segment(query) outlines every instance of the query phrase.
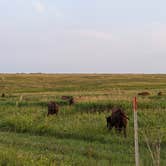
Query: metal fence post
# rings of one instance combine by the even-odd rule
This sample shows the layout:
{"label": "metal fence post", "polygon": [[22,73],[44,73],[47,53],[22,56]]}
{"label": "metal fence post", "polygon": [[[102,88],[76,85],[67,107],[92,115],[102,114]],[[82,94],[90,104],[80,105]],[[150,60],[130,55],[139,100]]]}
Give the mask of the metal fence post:
{"label": "metal fence post", "polygon": [[135,96],[133,100],[133,104],[134,118],[134,135],[135,149],[135,165],[138,166],[139,166],[139,153],[138,138],[138,128],[137,113],[137,99]]}

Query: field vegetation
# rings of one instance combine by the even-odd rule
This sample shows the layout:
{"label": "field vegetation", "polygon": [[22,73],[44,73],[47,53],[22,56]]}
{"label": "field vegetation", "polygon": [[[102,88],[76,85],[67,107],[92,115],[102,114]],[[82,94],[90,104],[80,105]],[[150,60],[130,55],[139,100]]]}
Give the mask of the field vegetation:
{"label": "field vegetation", "polygon": [[[151,94],[148,96],[138,96],[138,116],[139,136],[140,166],[148,166],[155,165],[156,156],[159,154],[160,158],[160,166],[166,166],[166,75],[145,75],[141,74],[137,75],[131,74],[0,74],[0,161],[0,165],[5,166],[30,166],[71,166],[111,166],[135,166],[134,151],[134,138],[132,100],[139,92],[147,91]],[[130,119],[127,128],[127,138],[124,138],[123,134],[117,134],[113,129],[110,133],[106,127],[106,117],[111,114],[111,109],[116,106],[122,107]],[[60,108],[59,114],[47,117],[47,103],[50,101],[55,101],[59,104]],[[68,102],[61,99],[61,95],[69,95],[73,96],[76,102],[73,106],[69,106]],[[158,92],[162,92],[162,96],[157,96]],[[6,96],[1,96],[2,92]]]}

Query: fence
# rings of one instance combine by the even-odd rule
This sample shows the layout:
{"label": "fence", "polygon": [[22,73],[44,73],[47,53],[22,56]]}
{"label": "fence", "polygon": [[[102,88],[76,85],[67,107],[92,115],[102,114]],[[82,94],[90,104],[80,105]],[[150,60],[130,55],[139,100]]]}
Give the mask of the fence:
{"label": "fence", "polygon": [[[138,166],[140,165],[140,161],[141,161],[141,165],[149,165],[158,166],[162,165],[164,166],[166,164],[163,158],[160,162],[161,156],[164,156],[164,150],[161,150],[162,139],[163,140],[164,140],[166,135],[166,131],[164,127],[164,119],[161,119],[160,113],[161,115],[163,110],[157,110],[157,112],[152,112],[157,115],[156,116],[154,119],[149,119],[148,121],[148,116],[146,118],[144,117],[143,119],[147,119],[144,123],[144,125],[140,127],[139,132],[138,131],[138,127],[137,108],[137,99],[138,98],[134,97],[133,102],[134,122],[134,139],[135,145],[134,143],[135,149],[135,165]],[[142,139],[140,143],[141,154],[139,158],[139,148],[138,139],[138,135],[139,133],[139,138]],[[149,152],[149,159],[144,158],[145,152],[143,149],[146,149],[144,148],[147,147],[146,153],[148,154]],[[164,111],[163,113],[163,118],[164,116]],[[149,115],[147,114],[149,113],[145,114],[145,115]],[[152,125],[151,126],[151,127],[148,126]]]}

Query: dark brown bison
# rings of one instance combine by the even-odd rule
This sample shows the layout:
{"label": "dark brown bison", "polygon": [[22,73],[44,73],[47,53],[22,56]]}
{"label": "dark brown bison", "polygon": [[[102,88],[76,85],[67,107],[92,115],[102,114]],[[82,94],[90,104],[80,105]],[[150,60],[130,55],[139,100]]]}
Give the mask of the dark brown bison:
{"label": "dark brown bison", "polygon": [[150,95],[150,93],[145,91],[146,92],[141,92],[137,94],[140,96],[146,96]]}
{"label": "dark brown bison", "polygon": [[52,101],[48,103],[48,112],[47,116],[55,114],[57,115],[59,110],[59,107],[57,103]]}
{"label": "dark brown bison", "polygon": [[158,96],[162,96],[162,92],[160,92],[162,91],[158,92],[157,96],[158,94]]}
{"label": "dark brown bison", "polygon": [[72,96],[69,100],[69,105],[73,105],[75,102],[74,98]]}
{"label": "dark brown bison", "polygon": [[107,128],[111,130],[114,126],[116,130],[116,131],[121,132],[122,130],[124,131],[124,135],[125,137],[127,136],[126,133],[127,120],[129,120],[129,119],[126,115],[124,111],[120,108],[114,108],[112,111],[112,112],[111,116],[110,116],[106,118],[107,122]]}
{"label": "dark brown bison", "polygon": [[73,105],[75,102],[73,96],[63,96],[60,98],[69,102],[69,105]]}
{"label": "dark brown bison", "polygon": [[5,97],[5,93],[2,93],[1,97]]}

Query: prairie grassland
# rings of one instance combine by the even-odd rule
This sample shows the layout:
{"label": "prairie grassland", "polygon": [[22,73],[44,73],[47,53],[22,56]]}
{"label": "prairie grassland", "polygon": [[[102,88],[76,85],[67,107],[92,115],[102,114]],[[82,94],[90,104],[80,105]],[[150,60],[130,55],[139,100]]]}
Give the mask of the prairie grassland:
{"label": "prairie grassland", "polygon": [[[53,165],[76,165],[89,166],[93,165],[134,166],[134,141],[133,122],[132,99],[138,92],[147,91],[152,95],[145,97],[138,97],[138,114],[139,136],[140,160],[140,165],[145,166],[153,165],[151,154],[147,146],[146,136],[147,136],[149,146],[155,158],[156,147],[158,138],[161,138],[160,151],[160,166],[166,166],[166,110],[166,75],[138,75],[128,74],[124,75],[120,74],[115,75],[107,74],[16,74],[0,74],[0,92],[5,93],[5,97],[0,97],[0,165],[33,165]],[[125,109],[126,113],[130,118],[127,130],[128,137],[124,139],[123,134],[117,134],[113,129],[111,132],[107,130],[105,117],[111,114],[111,109],[115,106],[119,106]],[[52,100],[56,101],[60,106],[60,111],[58,116],[51,116],[47,117],[47,103]],[[76,101],[75,105],[71,106],[65,101],[61,100],[61,95],[73,95]],[[156,95],[159,91],[163,92],[162,96]]]}

